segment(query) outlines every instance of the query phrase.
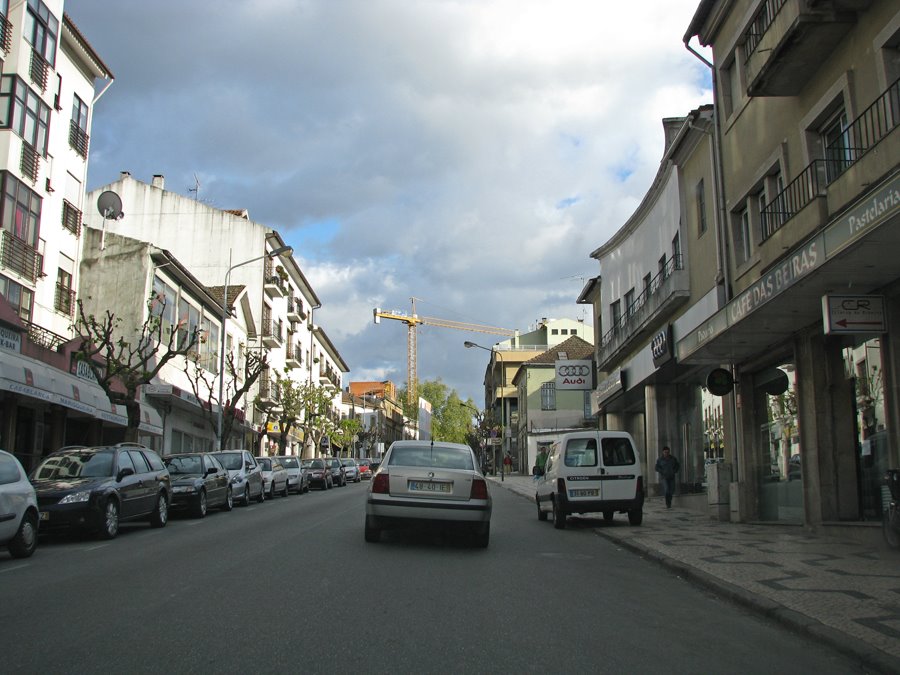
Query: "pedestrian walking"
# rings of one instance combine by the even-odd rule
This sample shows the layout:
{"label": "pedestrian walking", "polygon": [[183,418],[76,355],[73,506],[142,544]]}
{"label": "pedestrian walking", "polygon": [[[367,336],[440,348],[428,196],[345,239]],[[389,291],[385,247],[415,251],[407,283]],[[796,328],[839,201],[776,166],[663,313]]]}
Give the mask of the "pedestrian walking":
{"label": "pedestrian walking", "polygon": [[511,453],[507,452],[503,460],[503,467],[506,474],[510,475],[512,471],[512,458]]}
{"label": "pedestrian walking", "polygon": [[666,508],[671,508],[672,498],[675,488],[675,477],[680,468],[680,464],[675,456],[671,454],[671,449],[667,446],[662,447],[662,455],[657,459],[655,467],[656,472],[660,474],[661,485],[665,498]]}
{"label": "pedestrian walking", "polygon": [[541,446],[540,450],[537,456],[533,473],[535,481],[539,480],[540,477],[544,475],[546,468],[546,464],[548,455],[546,446]]}

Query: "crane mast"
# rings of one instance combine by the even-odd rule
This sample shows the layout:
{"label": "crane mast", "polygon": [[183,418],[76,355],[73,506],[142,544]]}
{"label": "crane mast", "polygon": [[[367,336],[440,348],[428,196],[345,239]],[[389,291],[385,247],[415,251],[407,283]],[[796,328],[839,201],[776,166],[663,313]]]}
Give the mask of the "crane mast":
{"label": "crane mast", "polygon": [[389,311],[378,308],[373,309],[374,320],[377,325],[382,318],[400,321],[407,325],[407,405],[411,408],[417,404],[417,328],[419,324],[451,329],[499,335],[510,337],[516,335],[516,330],[478,324],[462,322],[431,317],[421,317],[417,315],[415,305],[416,298],[410,298],[412,307],[411,313],[407,314],[399,311]]}

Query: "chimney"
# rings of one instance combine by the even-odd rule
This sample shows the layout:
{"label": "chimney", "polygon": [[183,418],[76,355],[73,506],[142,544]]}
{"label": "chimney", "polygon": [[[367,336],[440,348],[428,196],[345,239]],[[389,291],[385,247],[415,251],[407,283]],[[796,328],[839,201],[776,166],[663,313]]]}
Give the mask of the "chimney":
{"label": "chimney", "polygon": [[160,174],[157,174],[153,176],[151,184],[152,186],[160,189],[164,189],[165,181],[164,176]]}
{"label": "chimney", "polygon": [[131,174],[129,171],[120,171],[120,179],[130,178]]}

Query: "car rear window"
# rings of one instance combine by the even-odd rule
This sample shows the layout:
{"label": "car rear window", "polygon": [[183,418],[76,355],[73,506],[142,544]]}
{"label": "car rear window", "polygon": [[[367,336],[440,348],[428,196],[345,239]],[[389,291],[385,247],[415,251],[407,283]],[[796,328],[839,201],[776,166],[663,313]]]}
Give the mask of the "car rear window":
{"label": "car rear window", "polygon": [[402,466],[425,467],[470,470],[474,470],[471,452],[460,449],[426,445],[420,446],[406,446],[392,448],[388,464],[392,466]]}
{"label": "car rear window", "polygon": [[565,466],[572,467],[588,467],[597,465],[597,453],[596,440],[593,438],[578,438],[569,440],[566,446],[564,461]]}
{"label": "car rear window", "polygon": [[281,462],[284,468],[299,468],[299,463],[297,459],[293,458],[285,458],[281,460]]}
{"label": "car rear window", "polygon": [[624,437],[616,438],[602,438],[601,443],[603,463],[606,466],[612,466],[631,465],[635,464],[636,460],[633,447],[629,439]]}
{"label": "car rear window", "polygon": [[240,470],[242,467],[242,454],[238,452],[224,452],[216,455],[225,468],[231,470]]}

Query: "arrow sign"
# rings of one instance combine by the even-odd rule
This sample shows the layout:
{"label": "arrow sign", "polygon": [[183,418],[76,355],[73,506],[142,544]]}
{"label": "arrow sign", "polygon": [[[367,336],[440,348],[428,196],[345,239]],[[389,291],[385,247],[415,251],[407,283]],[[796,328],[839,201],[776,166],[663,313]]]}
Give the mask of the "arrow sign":
{"label": "arrow sign", "polygon": [[825,334],[849,334],[858,333],[869,334],[886,332],[886,320],[884,308],[884,297],[875,295],[827,295],[822,297],[823,321]]}

